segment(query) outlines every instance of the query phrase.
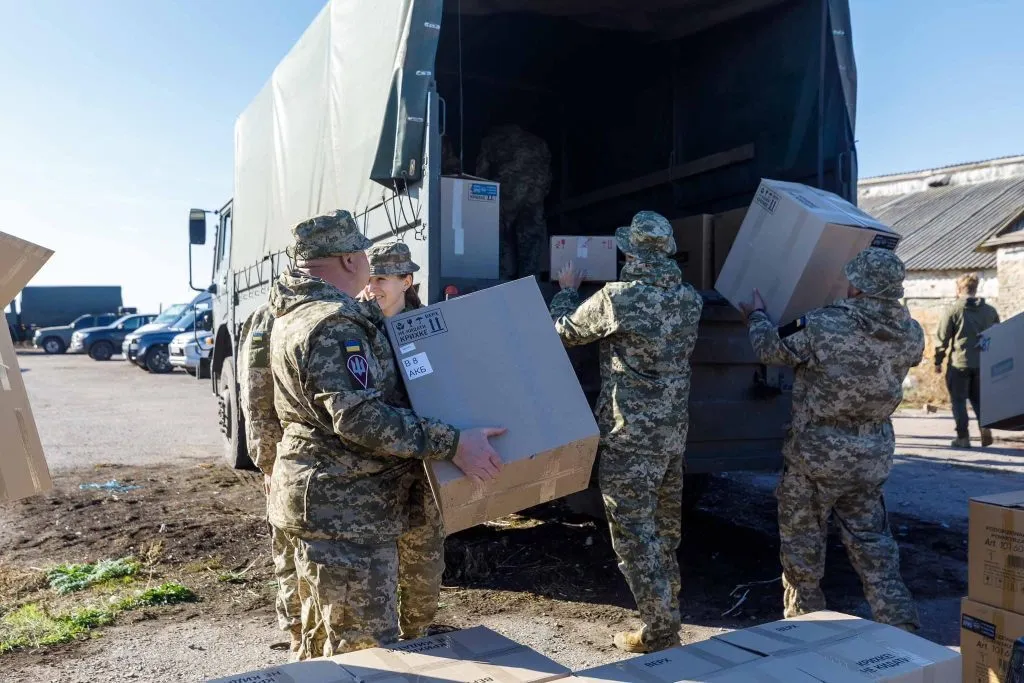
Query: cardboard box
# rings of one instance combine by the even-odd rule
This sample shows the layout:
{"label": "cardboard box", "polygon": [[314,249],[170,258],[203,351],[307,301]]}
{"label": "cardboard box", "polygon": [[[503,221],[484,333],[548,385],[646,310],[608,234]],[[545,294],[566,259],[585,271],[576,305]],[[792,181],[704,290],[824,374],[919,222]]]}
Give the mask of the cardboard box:
{"label": "cardboard box", "polygon": [[464,683],[476,683],[480,681],[506,681],[510,683],[541,683],[562,679],[570,674],[569,670],[533,650],[484,627],[478,627],[456,632],[432,636],[387,647],[367,649],[348,653],[331,658],[333,662],[341,666],[360,683],[420,683],[425,680]]}
{"label": "cardboard box", "polygon": [[985,427],[1008,430],[1024,430],[1024,312],[988,329],[981,338],[980,370],[981,378],[981,410],[980,423]]}
{"label": "cardboard box", "polygon": [[614,281],[618,279],[618,252],[615,238],[610,236],[552,236],[550,242],[550,276],[552,280],[557,279],[557,274],[566,263],[572,261],[577,269],[586,271],[585,281]]}
{"label": "cardboard box", "polygon": [[[776,671],[785,671],[785,666],[792,666],[816,680],[826,683],[843,683],[850,680],[851,672],[865,680],[907,683],[959,683],[961,674],[961,657],[954,651],[893,627],[839,613],[824,611],[719,635],[714,638],[756,653],[787,661]],[[760,680],[756,678],[735,677],[741,673],[738,668],[710,680],[721,681]],[[805,656],[815,654],[839,666],[831,672],[818,657]]]}
{"label": "cardboard box", "polygon": [[[50,490],[52,483],[9,329],[3,324],[0,328],[0,502],[16,500]],[[0,232],[0,299],[5,305],[14,299],[20,291],[47,261],[53,252],[37,245],[4,233]]]}
{"label": "cardboard box", "polygon": [[326,660],[313,660],[266,668],[261,670],[237,674],[215,679],[209,679],[207,683],[356,683],[354,678],[347,671],[337,664]]}
{"label": "cardboard box", "polygon": [[718,277],[721,272],[727,257],[735,241],[748,209],[744,207],[714,215],[713,263],[713,279]]}
{"label": "cardboard box", "polygon": [[783,657],[775,657],[763,658],[751,663],[726,670],[699,680],[709,683],[745,683],[753,681],[760,683],[867,683],[873,679],[852,671],[813,652],[809,652]]}
{"label": "cardboard box", "polygon": [[900,238],[898,234],[836,195],[800,184],[763,179],[716,281],[716,290],[738,308],[740,303],[749,302],[755,288],[759,289],[765,300],[769,316],[778,324],[788,323],[807,312],[846,296],[848,284],[843,271],[845,265],[864,248],[874,246],[895,249]]}
{"label": "cardboard box", "polygon": [[709,214],[700,214],[675,220],[671,222],[677,247],[676,260],[682,267],[684,280],[699,289],[711,289],[713,280],[713,258],[715,225],[713,216]]}
{"label": "cardboard box", "polygon": [[448,278],[495,279],[499,278],[500,230],[500,184],[477,178],[463,177],[441,177],[440,206],[441,232],[441,275]]}
{"label": "cardboard box", "polygon": [[968,559],[968,597],[982,603],[1024,613],[1024,490],[972,498],[969,504]]}
{"label": "cardboard box", "polygon": [[1024,635],[1024,615],[1019,614],[987,605],[966,598],[962,601],[960,646],[963,660],[962,675],[964,683],[1001,683],[1005,680],[1014,641]]}
{"label": "cardboard box", "polygon": [[653,683],[674,683],[678,681],[700,680],[704,677],[735,666],[761,659],[758,655],[720,641],[709,640],[637,657],[575,673],[572,678],[583,683],[632,683],[636,681],[647,681]]}
{"label": "cardboard box", "polygon": [[474,484],[449,462],[428,462],[427,470],[448,534],[585,489],[589,483],[599,437],[597,424],[553,324],[535,279],[530,277],[483,290],[390,318],[386,325],[412,405],[419,415],[440,419],[459,428],[492,426],[507,427],[508,433],[491,441],[505,464],[498,479],[484,485]]}

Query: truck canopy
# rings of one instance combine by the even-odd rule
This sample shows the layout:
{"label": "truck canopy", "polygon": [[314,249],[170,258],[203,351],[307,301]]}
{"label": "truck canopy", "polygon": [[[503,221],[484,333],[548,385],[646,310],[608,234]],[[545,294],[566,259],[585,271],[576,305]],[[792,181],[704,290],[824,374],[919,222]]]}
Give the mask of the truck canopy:
{"label": "truck canopy", "polygon": [[65,325],[80,315],[89,314],[116,313],[122,305],[122,292],[120,286],[28,286],[21,291],[19,308],[22,324],[26,326],[47,327]]}

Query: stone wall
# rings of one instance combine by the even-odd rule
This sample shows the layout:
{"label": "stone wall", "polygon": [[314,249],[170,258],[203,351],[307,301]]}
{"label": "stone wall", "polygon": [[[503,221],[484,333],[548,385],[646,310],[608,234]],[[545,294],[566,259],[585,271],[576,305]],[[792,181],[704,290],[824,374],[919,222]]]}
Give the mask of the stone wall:
{"label": "stone wall", "polygon": [[1001,248],[997,251],[997,264],[1000,290],[1001,294],[997,306],[1002,319],[1006,319],[1024,311],[1024,245],[1014,245]]}

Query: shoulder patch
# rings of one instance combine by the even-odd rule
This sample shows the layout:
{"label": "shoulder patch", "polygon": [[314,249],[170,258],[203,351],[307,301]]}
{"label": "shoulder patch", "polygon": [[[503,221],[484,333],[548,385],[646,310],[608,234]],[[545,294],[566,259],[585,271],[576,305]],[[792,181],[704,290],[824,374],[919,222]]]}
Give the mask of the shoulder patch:
{"label": "shoulder patch", "polygon": [[796,333],[807,327],[807,316],[802,316],[788,324],[778,328],[778,333],[781,340]]}

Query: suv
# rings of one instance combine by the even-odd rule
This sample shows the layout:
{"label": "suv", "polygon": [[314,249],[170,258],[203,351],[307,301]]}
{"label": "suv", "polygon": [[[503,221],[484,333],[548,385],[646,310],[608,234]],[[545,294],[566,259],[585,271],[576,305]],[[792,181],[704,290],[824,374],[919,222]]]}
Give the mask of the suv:
{"label": "suv", "polygon": [[154,319],[149,323],[137,329],[123,339],[121,347],[121,352],[125,359],[130,361],[134,360],[131,350],[132,342],[141,335],[146,333],[163,329],[169,326],[176,321],[188,311],[189,303],[182,303],[169,306],[165,309]]}
{"label": "suv", "polygon": [[156,316],[151,314],[125,315],[108,326],[90,328],[77,331],[73,333],[69,352],[74,353],[86,353],[95,360],[100,361],[110,360],[120,347],[125,337],[131,332],[152,321]]}
{"label": "suv", "polygon": [[135,339],[132,351],[134,361],[141,369],[158,374],[170,372],[175,368],[170,362],[169,344],[181,333],[209,332],[212,328],[212,313],[209,303],[204,302],[191,307],[181,318],[169,327],[142,335]]}
{"label": "suv", "polygon": [[119,316],[113,313],[105,314],[88,314],[80,316],[66,326],[39,328],[34,332],[33,345],[37,348],[41,348],[48,354],[60,354],[65,352],[71,344],[71,340],[74,332],[91,328],[106,326],[115,322]]}

